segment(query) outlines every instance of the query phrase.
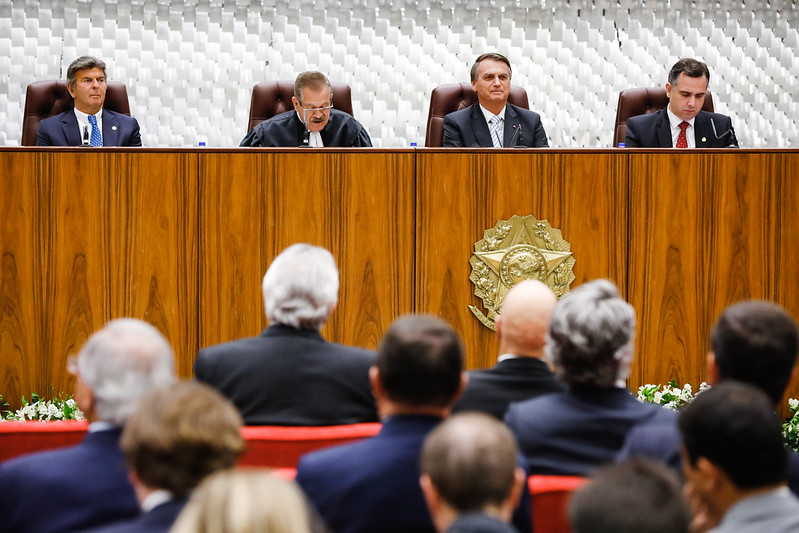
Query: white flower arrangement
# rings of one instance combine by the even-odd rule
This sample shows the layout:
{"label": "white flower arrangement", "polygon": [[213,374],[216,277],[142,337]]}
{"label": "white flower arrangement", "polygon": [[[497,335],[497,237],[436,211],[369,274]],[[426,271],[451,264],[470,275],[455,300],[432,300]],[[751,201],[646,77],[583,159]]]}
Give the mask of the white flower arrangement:
{"label": "white flower arrangement", "polygon": [[[51,387],[53,399],[49,400],[42,398],[36,393],[32,393],[30,402],[23,396],[22,401],[22,407],[15,411],[5,410],[0,413],[0,421],[17,421],[21,422],[32,421],[85,420],[84,414],[78,407],[72,396],[66,397],[62,394],[56,397]],[[9,406],[0,395],[0,408]]]}
{"label": "white flower arrangement", "polygon": [[671,409],[676,410],[692,401],[696,395],[710,388],[706,382],[702,382],[699,387],[699,391],[694,395],[691,384],[686,384],[681,388],[672,380],[664,386],[649,384],[640,386],[638,390],[638,400],[645,403],[653,403]]}

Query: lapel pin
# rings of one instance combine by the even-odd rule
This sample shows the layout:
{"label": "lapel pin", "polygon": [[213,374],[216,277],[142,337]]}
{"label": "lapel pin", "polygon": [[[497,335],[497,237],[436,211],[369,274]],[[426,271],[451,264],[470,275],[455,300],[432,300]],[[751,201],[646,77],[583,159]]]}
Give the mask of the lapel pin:
{"label": "lapel pin", "polygon": [[706,137],[702,137],[701,141],[704,143],[705,142],[707,142],[707,138]]}
{"label": "lapel pin", "polygon": [[[117,127],[116,126],[112,126],[112,128],[110,128],[114,131],[118,130],[117,129]],[[704,139],[703,140],[704,142]]]}

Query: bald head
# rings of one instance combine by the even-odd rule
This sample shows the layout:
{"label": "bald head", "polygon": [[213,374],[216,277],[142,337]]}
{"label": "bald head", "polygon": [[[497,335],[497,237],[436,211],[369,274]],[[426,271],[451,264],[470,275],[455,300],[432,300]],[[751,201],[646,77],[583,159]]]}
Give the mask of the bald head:
{"label": "bald head", "polygon": [[544,283],[536,280],[525,280],[513,287],[507,294],[502,305],[499,319],[497,321],[497,331],[500,341],[500,353],[542,358],[546,335],[553,310],[557,302],[555,295]]}

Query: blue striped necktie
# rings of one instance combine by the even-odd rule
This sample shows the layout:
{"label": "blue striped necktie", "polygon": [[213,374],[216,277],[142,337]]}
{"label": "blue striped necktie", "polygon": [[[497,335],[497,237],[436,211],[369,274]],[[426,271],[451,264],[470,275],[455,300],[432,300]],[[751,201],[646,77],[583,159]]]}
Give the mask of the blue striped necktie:
{"label": "blue striped necktie", "polygon": [[494,115],[490,120],[491,128],[490,128],[493,145],[496,148],[502,148],[503,146],[502,140],[500,132],[502,121],[498,115]]}

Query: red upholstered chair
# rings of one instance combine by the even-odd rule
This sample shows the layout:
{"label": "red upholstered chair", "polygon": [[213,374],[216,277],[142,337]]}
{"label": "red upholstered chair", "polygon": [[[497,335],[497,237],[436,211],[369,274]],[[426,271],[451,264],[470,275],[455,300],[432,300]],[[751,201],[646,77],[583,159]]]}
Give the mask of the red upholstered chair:
{"label": "red upholstered chair", "polygon": [[88,423],[83,421],[31,422],[0,422],[0,462],[25,454],[77,444],[84,438],[88,428]]}
{"label": "red upholstered chair", "polygon": [[572,528],[567,515],[569,498],[573,492],[587,482],[587,478],[572,476],[561,476],[531,475],[528,479],[528,485],[531,497],[532,511],[533,531],[551,533],[570,533]]}
{"label": "red upholstered chair", "polygon": [[[67,82],[64,80],[37,81],[27,86],[22,129],[21,146],[31,146],[35,145],[38,126],[41,120],[61,113],[73,107],[73,101],[67,90]],[[123,83],[116,81],[108,81],[104,108],[130,116],[129,100],[126,87]]]}
{"label": "red upholstered chair", "polygon": [[[294,81],[274,81],[272,82],[262,82],[255,85],[252,90],[250,114],[247,132],[248,134],[257,124],[274,116],[293,109],[291,99],[294,94]],[[353,115],[351,92],[349,85],[343,83],[331,82],[333,93],[333,100],[332,105],[336,109]]]}
{"label": "red upholstered chair", "polygon": [[[425,147],[442,147],[444,128],[443,126],[444,118],[449,113],[463,109],[477,102],[477,94],[473,91],[471,83],[458,83],[456,84],[447,84],[436,87],[431,93],[430,104],[427,122],[425,143]],[[529,109],[528,97],[525,89],[517,86],[511,86],[508,102],[522,108]]]}
{"label": "red upholstered chair", "polygon": [[[656,87],[652,88],[635,88],[622,91],[619,96],[616,119],[614,127],[613,147],[617,146],[625,141],[627,120],[634,116],[656,112],[668,105],[669,100],[666,96],[665,87]],[[703,107],[704,111],[714,112],[711,92],[707,91]]]}
{"label": "red upholstered chair", "polygon": [[247,443],[247,449],[237,462],[241,466],[255,466],[282,469],[296,469],[300,457],[305,453],[330,446],[352,442],[376,435],[381,429],[381,423],[363,423],[349,425],[314,427],[265,426],[250,426],[242,428],[241,433]]}

